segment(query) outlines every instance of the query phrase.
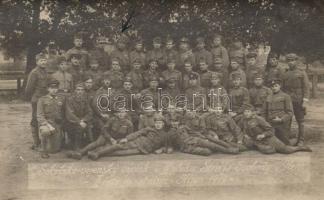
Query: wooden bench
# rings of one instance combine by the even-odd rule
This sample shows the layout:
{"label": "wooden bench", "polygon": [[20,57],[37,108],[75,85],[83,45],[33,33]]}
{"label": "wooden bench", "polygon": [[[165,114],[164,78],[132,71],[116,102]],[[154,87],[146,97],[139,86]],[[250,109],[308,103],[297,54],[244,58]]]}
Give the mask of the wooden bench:
{"label": "wooden bench", "polygon": [[17,80],[17,93],[19,94],[21,93],[22,85],[22,81],[25,77],[25,75],[24,71],[0,71],[0,80]]}

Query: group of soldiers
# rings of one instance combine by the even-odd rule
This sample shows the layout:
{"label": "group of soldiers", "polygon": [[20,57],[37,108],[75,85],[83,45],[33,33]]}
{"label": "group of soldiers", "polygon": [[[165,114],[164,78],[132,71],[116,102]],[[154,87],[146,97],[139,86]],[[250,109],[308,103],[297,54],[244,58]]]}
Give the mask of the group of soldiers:
{"label": "group of soldiers", "polygon": [[[144,52],[143,39],[134,40],[131,48],[129,38],[123,36],[119,38],[113,51],[109,52],[104,50],[105,41],[104,37],[97,37],[95,48],[88,50],[83,47],[83,37],[76,35],[73,42],[74,46],[63,55],[56,58],[56,71],[50,73],[48,69],[48,56],[42,53],[37,56],[37,66],[29,75],[26,88],[26,95],[31,98],[32,112],[31,130],[33,138],[33,149],[41,152],[41,158],[48,158],[50,153],[54,153],[67,148],[66,156],[70,158],[81,159],[85,154],[93,161],[103,156],[160,153],[170,153],[176,150],[186,153],[201,155],[208,155],[215,153],[237,154],[242,151],[256,149],[263,153],[292,153],[298,151],[312,151],[304,143],[304,124],[305,106],[309,98],[309,82],[305,71],[299,68],[296,54],[290,53],[285,56],[289,69],[284,69],[279,65],[279,54],[269,52],[266,65],[258,62],[258,54],[253,51],[246,52],[239,41],[234,42],[234,48],[228,51],[222,44],[222,36],[216,33],[210,43],[212,48],[207,48],[204,38],[197,38],[195,47],[191,48],[189,41],[186,37],[181,38],[177,49],[172,38],[166,38],[163,48],[161,37],[153,38],[152,49]],[[294,115],[298,125],[298,135],[291,135],[291,123]]]}

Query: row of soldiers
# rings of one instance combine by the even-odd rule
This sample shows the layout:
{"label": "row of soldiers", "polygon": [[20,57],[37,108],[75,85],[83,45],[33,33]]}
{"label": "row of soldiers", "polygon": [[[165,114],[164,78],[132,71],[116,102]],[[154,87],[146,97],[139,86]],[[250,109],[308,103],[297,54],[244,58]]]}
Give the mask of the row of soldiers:
{"label": "row of soldiers", "polygon": [[[244,124],[246,105],[252,104],[253,118],[263,118],[269,129],[284,145],[289,147],[298,144],[298,149],[305,149],[304,142],[304,102],[308,101],[309,92],[307,74],[297,67],[297,54],[290,54],[286,56],[290,70],[285,71],[278,65],[278,54],[269,54],[267,66],[257,65],[257,53],[251,52],[243,56],[245,64],[237,57],[230,58],[226,67],[226,59],[204,49],[205,44],[202,39],[197,40],[197,49],[204,50],[200,57],[196,51],[183,58],[175,53],[166,58],[164,63],[158,58],[158,54],[150,53],[152,58],[144,59],[148,55],[133,58],[131,66],[125,63],[125,59],[119,56],[118,52],[112,52],[110,58],[111,65],[103,65],[99,56],[88,59],[89,54],[82,47],[82,39],[77,37],[74,41],[75,47],[68,51],[65,56],[57,58],[58,70],[52,74],[48,74],[46,67],[47,58],[43,55],[39,55],[37,61],[37,67],[30,73],[26,89],[26,95],[32,97],[32,120],[31,124],[34,142],[33,149],[38,149],[41,144],[42,157],[48,157],[48,152],[61,150],[62,142],[75,151],[69,152],[69,157],[78,157],[108,142],[114,145],[120,151],[120,145],[125,143],[127,135],[143,130],[151,132],[155,126],[154,115],[160,103],[165,119],[156,121],[163,121],[164,131],[171,131],[173,115],[169,116],[172,105],[176,105],[195,117],[184,120],[185,114],[180,114],[180,127],[184,127],[190,138],[200,131],[198,138],[224,146],[230,149],[216,151],[227,152],[237,152],[238,148],[244,149],[242,144],[243,140],[238,140],[237,133],[232,133],[231,139],[224,139],[225,143],[221,142],[223,135],[227,135],[225,131],[219,131],[211,137],[206,137],[206,126],[201,126],[201,122],[210,114],[214,120],[213,124],[221,124],[222,120],[212,115],[215,107],[220,108],[222,113],[228,121],[232,120],[234,125]],[[299,130],[297,141],[290,140],[290,130],[293,113],[297,121]],[[214,39],[214,46],[220,45],[221,56],[227,50],[221,46],[221,37],[216,35]],[[160,38],[153,40],[154,51],[161,48]],[[121,46],[125,50],[126,41],[122,38],[117,43],[117,47]],[[180,43],[187,48],[179,48],[189,50],[187,39],[183,38]],[[161,101],[159,88],[163,89],[162,94],[168,97]],[[236,130],[244,130],[242,135],[247,135],[245,127]],[[166,136],[163,141],[175,141]],[[127,112],[120,112],[120,108],[127,108]],[[101,98],[108,95],[114,99]],[[133,55],[126,53],[121,53],[121,55]],[[225,142],[234,145],[226,146]],[[211,98],[206,97],[211,94]]]}

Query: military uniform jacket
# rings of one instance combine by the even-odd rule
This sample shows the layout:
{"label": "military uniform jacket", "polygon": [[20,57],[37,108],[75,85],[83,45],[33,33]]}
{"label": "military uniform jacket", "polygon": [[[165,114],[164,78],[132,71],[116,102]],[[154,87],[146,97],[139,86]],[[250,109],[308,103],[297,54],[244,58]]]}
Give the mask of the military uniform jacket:
{"label": "military uniform jacket", "polygon": [[211,83],[212,72],[208,70],[206,71],[201,71],[199,72],[200,76],[200,85],[205,88],[208,89],[210,87]]}
{"label": "military uniform jacket", "polygon": [[271,137],[274,136],[274,131],[272,127],[269,123],[265,121],[265,119],[259,116],[256,115],[250,119],[248,119],[244,118],[239,124],[244,134],[248,135],[251,139],[256,140],[257,136],[263,134],[267,137]]}
{"label": "military uniform jacket", "polygon": [[195,55],[194,54],[190,48],[189,50],[183,51],[179,51],[179,66],[181,70],[179,71],[183,71],[184,67],[184,62],[187,60],[189,60],[193,67],[196,65]]}
{"label": "military uniform jacket", "polygon": [[192,73],[198,75],[198,80],[197,82],[199,83],[196,83],[200,85],[200,75],[196,72],[193,71],[188,73],[184,72],[182,78],[183,76],[183,80],[182,85],[183,89],[185,89],[189,87],[189,74]]}
{"label": "military uniform jacket", "polygon": [[293,108],[291,99],[289,95],[281,91],[280,92],[268,96],[264,105],[263,106],[264,115],[266,120],[270,121],[276,117],[278,117],[282,118],[283,122],[288,122],[292,119],[293,113]]}
{"label": "military uniform jacket", "polygon": [[147,61],[148,64],[150,59],[154,59],[158,61],[157,62],[159,66],[159,68],[164,67],[166,64],[166,56],[163,50],[164,49],[153,49],[149,51],[148,52],[146,57]]}
{"label": "military uniform jacket", "polygon": [[126,137],[128,141],[132,141],[136,144],[138,148],[142,153],[147,154],[154,152],[155,150],[160,148],[164,145],[167,138],[168,138],[168,133],[163,130],[157,130],[154,128],[150,128],[148,127],[132,133]]}
{"label": "military uniform jacket", "polygon": [[37,67],[31,71],[29,75],[27,83],[25,92],[27,97],[31,97],[31,101],[32,103],[36,103],[40,97],[46,95],[47,93],[47,87],[48,75],[46,70],[39,67]]}
{"label": "military uniform jacket", "polygon": [[81,97],[79,97],[74,94],[67,99],[66,110],[66,118],[69,123],[75,124],[79,124],[81,121],[82,120],[86,122],[90,122],[92,119],[92,114],[93,114],[91,109],[86,95],[84,95]]}
{"label": "military uniform jacket", "polygon": [[126,77],[130,77],[132,81],[133,85],[133,88],[139,91],[143,89],[144,89],[144,79],[142,70],[139,70],[137,71],[133,69],[134,70],[132,70],[128,73]]}
{"label": "military uniform jacket", "polygon": [[196,63],[197,61],[197,66],[198,64],[198,63],[200,60],[204,60],[207,64],[209,67],[212,63],[213,59],[212,53],[205,49],[201,49],[203,50],[198,50],[194,52]]}
{"label": "military uniform jacket", "polygon": [[309,80],[307,75],[305,71],[297,68],[293,70],[289,70],[284,74],[283,83],[283,91],[285,91],[291,98],[293,103],[294,102],[302,102],[303,98],[309,98]]}
{"label": "military uniform jacket", "polygon": [[64,98],[63,98],[59,96],[52,96],[48,94],[44,96],[43,96],[38,100],[37,107],[37,120],[39,125],[43,125],[48,123],[55,126],[55,125],[63,123],[64,103]]}
{"label": "military uniform jacket", "polygon": [[126,71],[129,70],[130,60],[129,56],[129,52],[125,49],[126,50],[123,50],[116,49],[111,52],[111,59],[117,58],[119,61],[119,63],[121,67],[122,71]]}
{"label": "military uniform jacket", "polygon": [[96,48],[90,51],[89,50],[89,55],[90,59],[96,59],[98,61],[99,65],[99,69],[103,71],[109,70],[110,64],[111,62],[110,57],[106,51],[105,53],[105,50],[101,48]]}
{"label": "military uniform jacket", "polygon": [[272,94],[272,93],[271,89],[265,86],[260,86],[262,87],[254,87],[250,89],[249,88],[250,99],[250,103],[256,108],[262,108],[264,104],[265,103],[268,96]]}
{"label": "military uniform jacket", "polygon": [[177,87],[181,88],[182,87],[181,82],[182,84],[182,73],[180,71],[176,70],[171,70],[173,71],[167,70],[166,70],[162,72],[162,77],[164,81],[167,81],[169,79],[175,79],[176,81],[176,83]]}
{"label": "military uniform jacket", "polygon": [[73,87],[79,83],[83,81],[84,73],[84,72],[81,66],[71,66],[70,70],[69,71],[69,72],[72,76],[73,83]]}
{"label": "military uniform jacket", "polygon": [[112,88],[116,89],[120,89],[123,85],[124,76],[123,72],[119,71],[116,71],[111,69],[111,70],[108,71],[111,82],[111,84],[110,82]]}
{"label": "military uniform jacket", "polygon": [[150,127],[153,128],[154,126],[154,120],[153,115],[149,115],[141,114],[139,117],[138,130],[140,130],[144,128]]}
{"label": "military uniform jacket", "polygon": [[116,140],[120,140],[120,139],[124,138],[130,134],[133,133],[134,129],[132,122],[126,118],[124,119],[118,119],[120,118],[113,116],[115,117],[110,118],[104,126],[104,127],[106,131],[110,137]]}
{"label": "military uniform jacket", "polygon": [[146,64],[146,56],[145,52],[141,51],[133,50],[130,54],[130,63],[132,63],[136,60],[139,60],[141,64],[141,66],[145,66]]}
{"label": "military uniform jacket", "polygon": [[246,87],[247,85],[247,81],[246,74],[243,70],[239,68],[240,69],[238,69],[234,71],[230,72],[229,77],[229,86],[232,87],[233,87],[233,77],[236,75],[234,74],[239,74],[239,75],[241,78],[241,86]]}
{"label": "military uniform jacket", "polygon": [[247,89],[243,87],[237,87],[239,88],[234,88],[230,89],[229,94],[229,96],[231,100],[231,105],[232,111],[240,114],[243,113],[243,107],[241,107],[245,104],[247,104],[250,102],[249,93],[248,89]]}
{"label": "military uniform jacket", "polygon": [[179,54],[177,50],[176,52],[176,50],[172,48],[173,49],[166,49],[165,47],[164,52],[164,53],[166,57],[166,61],[167,61],[172,58],[176,60],[176,66],[178,69],[179,65]]}
{"label": "military uniform jacket", "polygon": [[206,103],[206,89],[200,86],[195,86],[193,87],[188,87],[185,91],[186,98],[188,99],[188,105],[192,105],[192,108],[198,110],[203,109],[203,107],[204,105],[206,109],[207,108]]}
{"label": "military uniform jacket", "polygon": [[272,80],[277,79],[278,79],[282,80],[285,72],[284,71],[283,69],[279,67],[279,65],[275,66],[277,67],[272,67],[266,68],[265,73],[265,81],[266,85],[268,85],[269,86]]}
{"label": "military uniform jacket", "polygon": [[110,92],[108,92],[108,88],[102,87],[95,92],[94,97],[93,96],[91,107],[93,111],[94,116],[98,118],[102,119],[102,114],[110,114],[112,109],[113,101],[113,95],[115,94],[115,90],[111,89],[110,88]]}
{"label": "military uniform jacket", "polygon": [[149,88],[147,88],[145,89],[140,92],[141,96],[139,100],[140,100],[139,105],[143,106],[142,105],[141,103],[147,102],[148,103],[153,103],[155,107],[156,106],[157,106],[159,102],[158,103],[158,98],[159,92],[157,88],[156,90]]}
{"label": "military uniform jacket", "polygon": [[208,89],[207,94],[208,95],[210,95],[207,97],[209,104],[207,104],[211,107],[220,106],[218,105],[224,106],[225,109],[228,109],[230,104],[230,98],[225,88],[221,85],[217,86],[213,86]]}
{"label": "military uniform jacket", "polygon": [[65,56],[67,60],[70,60],[72,55],[80,55],[81,57],[81,61],[80,63],[82,70],[86,70],[87,67],[89,63],[88,64],[89,60],[89,54],[87,50],[83,48],[80,48],[74,47],[70,49],[66,52]]}
{"label": "military uniform jacket", "polygon": [[220,45],[221,46],[214,46],[211,50],[211,52],[214,60],[216,58],[221,58],[222,60],[223,66],[227,68],[228,68],[229,64],[229,57],[228,52],[225,47],[224,47]]}
{"label": "military uniform jacket", "polygon": [[232,49],[229,51],[229,55],[230,59],[234,59],[233,58],[237,59],[239,64],[244,68],[245,66],[245,62],[246,58],[245,55],[246,57],[246,52],[244,48],[239,48],[241,49]]}
{"label": "military uniform jacket", "polygon": [[69,92],[73,90],[73,79],[72,75],[68,72],[64,72],[59,70],[58,71],[53,74],[52,73],[52,78],[57,79],[55,80],[59,81],[59,90],[65,91]]}

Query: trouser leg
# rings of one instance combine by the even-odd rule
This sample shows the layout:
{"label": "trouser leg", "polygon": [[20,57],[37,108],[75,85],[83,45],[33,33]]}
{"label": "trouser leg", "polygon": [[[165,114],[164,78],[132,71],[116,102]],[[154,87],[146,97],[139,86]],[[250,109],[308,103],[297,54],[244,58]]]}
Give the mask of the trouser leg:
{"label": "trouser leg", "polygon": [[122,156],[137,155],[142,154],[138,149],[134,148],[135,149],[120,150],[118,150],[110,154],[110,156]]}
{"label": "trouser leg", "polygon": [[229,154],[238,153],[238,148],[237,151],[234,151],[234,148],[228,148],[223,146],[210,141],[201,139],[201,140],[198,141],[198,146],[208,148],[212,150],[214,152],[231,153]]}
{"label": "trouser leg", "polygon": [[273,146],[275,148],[276,152],[285,154],[289,154],[299,151],[301,151],[306,150],[302,147],[296,146],[292,146],[286,145],[277,138],[276,137],[272,137],[268,139],[268,141],[269,145]]}
{"label": "trouser leg", "polygon": [[302,143],[303,145],[304,139],[304,118],[305,114],[304,109],[302,105],[304,103],[300,102],[293,102],[293,107],[295,118],[297,122],[298,126],[298,134],[297,139],[298,143]]}
{"label": "trouser leg", "polygon": [[31,126],[31,130],[33,141],[33,146],[36,147],[40,145],[40,141],[39,134],[37,118],[37,102],[34,102],[30,105],[32,105],[32,119],[30,124]]}
{"label": "trouser leg", "polygon": [[80,155],[85,155],[88,151],[96,149],[98,147],[102,146],[107,142],[104,136],[100,135],[97,139],[97,140],[89,144],[83,148],[79,151],[82,154]]}
{"label": "trouser leg", "polygon": [[121,146],[117,144],[118,145],[111,145],[104,148],[96,152],[99,158],[100,157],[105,156],[111,154],[116,151],[120,150],[124,150]]}
{"label": "trouser leg", "polygon": [[273,125],[275,130],[275,134],[277,138],[285,144],[288,145],[290,145],[289,136],[290,130],[284,125],[286,124],[281,124],[283,125]]}

